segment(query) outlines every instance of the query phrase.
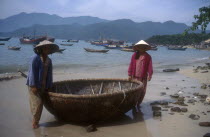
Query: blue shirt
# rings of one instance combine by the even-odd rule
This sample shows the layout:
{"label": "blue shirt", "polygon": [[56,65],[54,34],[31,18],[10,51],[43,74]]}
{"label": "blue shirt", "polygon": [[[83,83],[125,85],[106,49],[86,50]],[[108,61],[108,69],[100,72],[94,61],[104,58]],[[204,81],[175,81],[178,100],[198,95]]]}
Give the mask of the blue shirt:
{"label": "blue shirt", "polygon": [[[43,76],[43,72],[44,68],[43,63],[39,55],[36,55],[32,57],[31,62],[29,66],[28,76],[27,77],[27,81],[26,85],[30,86],[34,86],[38,88],[41,88]],[[52,62],[50,58],[49,57],[49,62],[47,75],[46,80],[46,86],[45,88],[47,89],[52,87],[52,83],[53,79],[52,74]]]}

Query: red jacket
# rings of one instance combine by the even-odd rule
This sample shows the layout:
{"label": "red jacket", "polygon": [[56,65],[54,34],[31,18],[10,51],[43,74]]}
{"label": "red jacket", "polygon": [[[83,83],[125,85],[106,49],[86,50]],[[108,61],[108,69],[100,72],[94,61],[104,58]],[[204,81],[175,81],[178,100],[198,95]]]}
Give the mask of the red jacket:
{"label": "red jacket", "polygon": [[130,64],[128,70],[128,75],[133,77],[136,78],[147,78],[148,75],[151,79],[153,73],[152,60],[151,56],[146,52],[140,55],[139,59],[135,59],[136,53],[136,51],[132,56]]}

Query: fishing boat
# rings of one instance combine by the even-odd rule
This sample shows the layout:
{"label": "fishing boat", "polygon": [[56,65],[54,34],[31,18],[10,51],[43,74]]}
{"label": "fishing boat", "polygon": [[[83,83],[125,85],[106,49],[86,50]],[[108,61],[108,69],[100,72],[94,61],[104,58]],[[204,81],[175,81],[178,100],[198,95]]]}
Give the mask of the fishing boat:
{"label": "fishing boat", "polygon": [[78,43],[80,41],[78,40],[73,40],[69,39],[71,40],[67,40],[67,42],[73,42]]}
{"label": "fishing boat", "polygon": [[132,52],[133,52],[135,51],[131,48],[122,48],[121,51]]}
{"label": "fishing boat", "polygon": [[117,45],[106,45],[105,47],[108,49],[120,49],[122,48]]}
{"label": "fishing boat", "polygon": [[106,53],[110,50],[98,50],[94,49],[84,48],[87,52],[95,52]]}
{"label": "fishing boat", "polygon": [[91,41],[90,43],[93,45],[102,45],[105,44],[101,41]]}
{"label": "fishing boat", "polygon": [[7,41],[11,39],[11,37],[7,37],[9,38],[0,38],[0,41]]}
{"label": "fishing boat", "polygon": [[159,49],[156,47],[151,47],[150,51],[151,50],[155,51]]}
{"label": "fishing boat", "polygon": [[0,45],[5,45],[5,43],[0,43]]}
{"label": "fishing boat", "polygon": [[60,52],[61,53],[65,50],[67,49],[60,49],[56,52]]}
{"label": "fishing boat", "polygon": [[62,43],[59,45],[66,46],[72,46],[74,44],[70,44]]}
{"label": "fishing boat", "polygon": [[8,50],[20,50],[22,48],[20,47],[12,46],[14,47],[8,46]]}
{"label": "fishing boat", "polygon": [[38,36],[33,38],[27,37],[23,37],[19,39],[21,44],[38,44],[42,41],[47,40],[53,42],[54,42],[55,38],[53,38],[45,36]]}
{"label": "fishing boat", "polygon": [[141,92],[143,92],[143,84],[138,81],[130,81],[126,79],[79,79],[77,80],[70,80],[54,82],[54,87],[51,92],[46,92],[44,96],[44,105],[46,109],[58,119],[65,121],[74,122],[95,122],[107,120],[111,118],[116,117],[123,114],[127,112],[135,106],[140,96],[142,95]]}
{"label": "fishing boat", "polygon": [[183,51],[187,49],[188,48],[184,48],[180,46],[176,47],[177,46],[170,46],[169,45],[168,50],[179,50]]}

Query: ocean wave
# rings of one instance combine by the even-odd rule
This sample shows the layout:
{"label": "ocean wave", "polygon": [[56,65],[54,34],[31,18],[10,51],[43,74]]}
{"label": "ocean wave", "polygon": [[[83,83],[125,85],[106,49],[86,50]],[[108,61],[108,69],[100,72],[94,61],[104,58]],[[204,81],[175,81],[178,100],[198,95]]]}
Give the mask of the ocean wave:
{"label": "ocean wave", "polygon": [[201,61],[210,59],[210,55],[209,57],[205,57],[199,58],[194,59],[194,61]]}

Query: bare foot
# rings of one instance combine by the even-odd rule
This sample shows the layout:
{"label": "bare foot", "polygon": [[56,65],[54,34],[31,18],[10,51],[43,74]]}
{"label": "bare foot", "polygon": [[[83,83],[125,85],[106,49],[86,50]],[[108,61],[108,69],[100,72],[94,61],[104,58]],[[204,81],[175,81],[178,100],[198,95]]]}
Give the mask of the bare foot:
{"label": "bare foot", "polygon": [[32,127],[34,129],[35,129],[39,128],[39,124],[37,122],[33,122]]}
{"label": "bare foot", "polygon": [[34,124],[33,123],[32,128],[35,129],[39,128],[39,124]]}

